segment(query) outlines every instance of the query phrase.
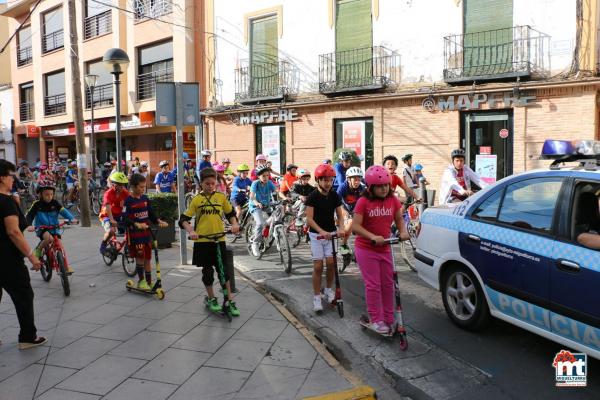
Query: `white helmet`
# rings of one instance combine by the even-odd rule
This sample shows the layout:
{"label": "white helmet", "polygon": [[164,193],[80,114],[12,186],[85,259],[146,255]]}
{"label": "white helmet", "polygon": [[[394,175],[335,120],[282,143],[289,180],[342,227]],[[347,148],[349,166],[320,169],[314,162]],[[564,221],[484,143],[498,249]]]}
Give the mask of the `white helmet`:
{"label": "white helmet", "polygon": [[363,173],[360,167],[350,167],[346,172],[346,176],[347,178],[356,176],[363,177]]}
{"label": "white helmet", "polygon": [[203,150],[201,151],[201,155],[202,157],[206,156],[210,156],[212,155],[211,151],[207,150]]}

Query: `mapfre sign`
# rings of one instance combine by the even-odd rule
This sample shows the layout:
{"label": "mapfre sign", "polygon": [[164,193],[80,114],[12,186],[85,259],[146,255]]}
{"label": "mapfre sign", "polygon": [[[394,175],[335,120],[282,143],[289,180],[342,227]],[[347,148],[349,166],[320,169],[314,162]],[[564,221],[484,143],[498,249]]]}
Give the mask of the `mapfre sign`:
{"label": "mapfre sign", "polygon": [[252,124],[277,123],[278,122],[295,121],[299,119],[298,113],[297,113],[292,109],[276,109],[278,110],[265,111],[246,113],[239,114],[239,124],[243,125]]}
{"label": "mapfre sign", "polygon": [[536,96],[514,96],[510,93],[494,93],[490,94],[482,93],[471,95],[464,95],[441,97],[436,98],[430,97],[423,100],[422,104],[423,108],[430,112],[441,111],[472,110],[480,109],[482,105],[487,104],[488,108],[492,109],[501,105],[503,107],[523,107],[531,105],[536,100]]}

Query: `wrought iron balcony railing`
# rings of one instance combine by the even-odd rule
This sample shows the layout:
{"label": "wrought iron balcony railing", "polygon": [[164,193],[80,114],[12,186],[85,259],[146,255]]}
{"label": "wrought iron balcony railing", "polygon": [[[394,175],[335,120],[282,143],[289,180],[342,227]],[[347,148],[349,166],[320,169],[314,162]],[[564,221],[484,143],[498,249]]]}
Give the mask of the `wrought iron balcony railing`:
{"label": "wrought iron balcony railing", "polygon": [[139,21],[146,18],[156,18],[172,13],[173,9],[173,5],[172,0],[135,0],[134,5],[135,19]]}
{"label": "wrought iron balcony railing", "polygon": [[60,114],[64,114],[66,111],[66,99],[65,94],[58,94],[60,95],[46,96],[44,99],[44,115],[48,116]]}
{"label": "wrought iron balcony railing", "polygon": [[[94,108],[110,106],[113,105],[113,96],[114,96],[112,84],[103,84],[103,85],[94,86],[93,97]],[[86,109],[90,109],[92,105],[92,97],[90,91],[86,89]]]}
{"label": "wrought iron balcony railing", "polygon": [[174,77],[173,72],[173,68],[168,68],[161,70],[155,71],[138,75],[137,80],[137,94],[138,100],[145,100],[154,98],[156,94],[156,82],[172,82]]}
{"label": "wrought iron balcony railing", "polygon": [[19,106],[19,117],[21,122],[28,121],[32,121],[34,118],[34,103],[32,102],[30,103],[21,103]]}
{"label": "wrought iron balcony railing", "polygon": [[278,62],[262,63],[254,63],[248,66],[242,67],[235,70],[235,101],[242,102],[272,100],[282,99],[297,92],[296,88],[298,80],[298,69],[291,61],[283,60]]}
{"label": "wrought iron balcony railing", "polygon": [[84,39],[90,39],[95,37],[104,35],[112,32],[112,25],[111,10],[107,10],[99,14],[85,18],[84,25]]}
{"label": "wrought iron balcony railing", "polygon": [[545,77],[549,75],[550,67],[550,36],[540,32],[528,26],[516,26],[507,28],[457,35],[448,36],[444,38],[444,57],[445,61],[444,80],[449,83],[480,81],[502,79],[518,77]]}
{"label": "wrought iron balcony railing", "polygon": [[400,54],[381,46],[374,46],[319,55],[319,92],[326,94],[354,91],[375,90],[398,84],[400,80]]}
{"label": "wrought iron balcony railing", "polygon": [[32,47],[30,46],[24,47],[18,46],[17,49],[17,66],[19,67],[27,65],[32,63]]}
{"label": "wrought iron balcony railing", "polygon": [[47,53],[60,48],[64,47],[63,29],[59,30],[42,36],[42,52]]}

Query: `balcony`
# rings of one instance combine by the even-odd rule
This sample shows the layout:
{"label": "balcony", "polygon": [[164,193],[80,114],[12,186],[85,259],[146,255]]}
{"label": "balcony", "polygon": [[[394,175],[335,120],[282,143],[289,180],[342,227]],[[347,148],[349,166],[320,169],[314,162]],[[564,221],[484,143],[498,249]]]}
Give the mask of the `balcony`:
{"label": "balcony", "polygon": [[112,27],[111,10],[108,10],[99,14],[85,18],[84,23],[84,38],[85,40],[111,33],[112,31]]}
{"label": "balcony", "polygon": [[333,94],[349,92],[377,90],[398,84],[400,80],[400,55],[384,47],[376,46],[319,55],[319,91],[324,94]]}
{"label": "balcony", "polygon": [[137,80],[137,93],[139,101],[151,99],[155,97],[156,93],[156,82],[173,82],[173,68],[168,68],[160,70],[142,74],[138,75]]}
{"label": "balcony", "polygon": [[42,36],[42,53],[47,53],[57,49],[64,48],[64,44],[63,29],[56,31]]}
{"label": "balcony", "polygon": [[134,3],[135,20],[138,22],[141,20],[148,18],[152,19],[156,18],[172,13],[173,9],[173,4],[171,0],[136,0]]}
{"label": "balcony", "polygon": [[524,78],[543,78],[549,76],[550,66],[550,36],[533,29],[529,26],[515,26],[515,27],[471,33],[460,35],[452,35],[444,38],[444,58],[445,62],[444,79],[446,83],[459,83],[508,79],[519,77]]}
{"label": "balcony", "polygon": [[17,66],[20,67],[31,64],[32,62],[32,47],[30,46],[25,47],[17,46]]}
{"label": "balcony", "polygon": [[66,99],[65,94],[58,94],[60,95],[46,96],[44,99],[44,112],[45,116],[49,116],[62,114],[66,113]]}
{"label": "balcony", "polygon": [[247,102],[272,101],[283,100],[289,95],[297,92],[298,70],[296,66],[288,60],[269,63],[256,63],[235,70],[235,101],[242,103]]}
{"label": "balcony", "polygon": [[19,106],[19,118],[21,122],[30,121],[34,120],[34,103],[30,102],[32,103],[21,103]]}
{"label": "balcony", "polygon": [[[94,87],[93,98],[94,108],[105,107],[113,105],[113,84],[105,84]],[[90,109],[92,104],[92,99],[89,90],[86,90],[86,109]]]}

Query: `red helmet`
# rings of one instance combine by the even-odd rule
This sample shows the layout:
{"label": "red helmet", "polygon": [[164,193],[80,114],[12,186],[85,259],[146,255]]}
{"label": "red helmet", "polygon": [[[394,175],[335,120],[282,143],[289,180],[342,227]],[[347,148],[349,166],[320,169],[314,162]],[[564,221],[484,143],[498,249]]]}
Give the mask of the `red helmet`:
{"label": "red helmet", "polygon": [[365,174],[365,180],[368,186],[375,185],[382,185],[391,183],[391,178],[386,168],[379,165],[375,165],[368,168]]}
{"label": "red helmet", "polygon": [[333,177],[337,176],[332,166],[328,164],[321,164],[316,168],[314,173],[315,179],[319,179],[325,177]]}

